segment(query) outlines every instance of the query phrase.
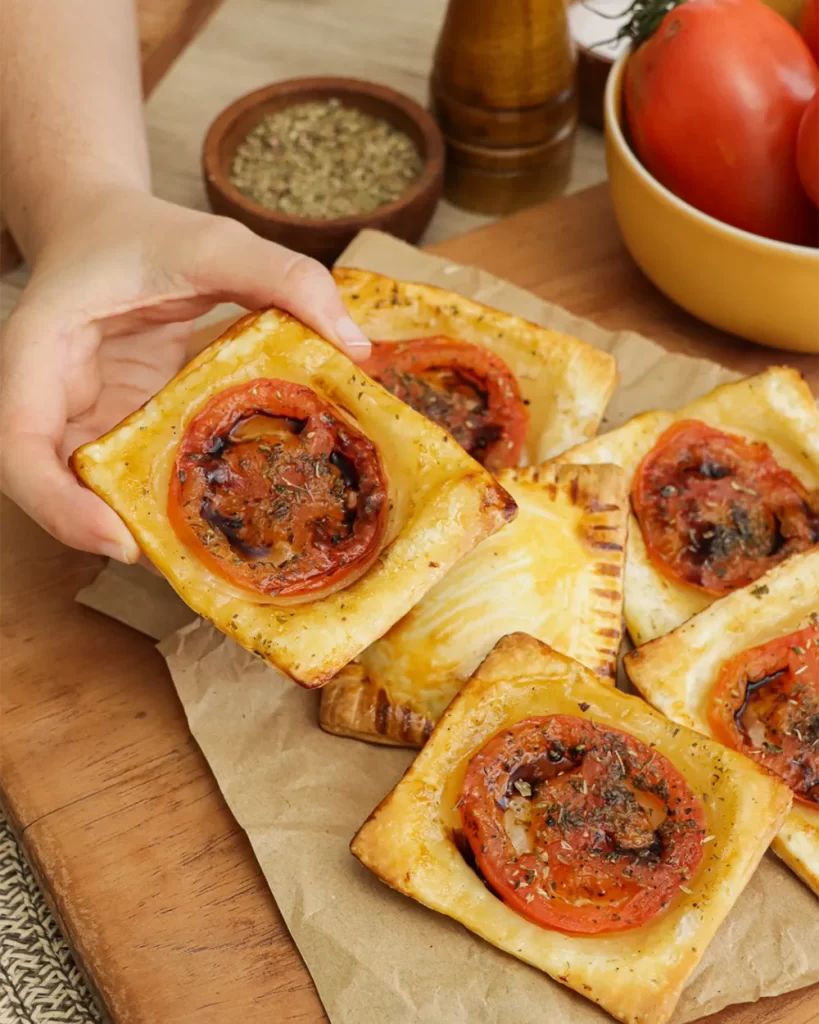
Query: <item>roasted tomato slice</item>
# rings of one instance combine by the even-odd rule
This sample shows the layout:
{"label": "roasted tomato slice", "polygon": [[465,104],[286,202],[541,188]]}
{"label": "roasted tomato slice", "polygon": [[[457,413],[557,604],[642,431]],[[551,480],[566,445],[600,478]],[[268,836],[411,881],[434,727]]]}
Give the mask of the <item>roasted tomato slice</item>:
{"label": "roasted tomato slice", "polygon": [[503,360],[482,346],[440,336],[420,338],[404,342],[374,342],[372,356],[361,368],[408,405],[448,431],[470,455],[492,472],[518,464],[528,428],[528,413],[515,378]]}
{"label": "roasted tomato slice", "polygon": [[508,905],[534,923],[566,932],[587,934],[636,928],[660,912],[694,873],[701,859],[705,817],[702,806],[679,771],[661,754],[625,732],[601,727],[571,714],[528,718],[492,738],[469,762],[461,794],[460,809],[465,835],[478,867],[492,891]]}
{"label": "roasted tomato slice", "polygon": [[218,393],[190,423],[179,446],[169,492],[168,516],[178,537],[209,569],[232,583],[271,597],[295,599],[338,590],[360,576],[378,555],[386,523],[387,485],[379,454],[372,442],[340,418],[332,406],[304,385],[273,379],[257,379]]}
{"label": "roasted tomato slice", "polygon": [[631,497],[651,561],[668,579],[720,596],[752,582],[792,554],[803,551],[819,541],[819,493],[809,493],[791,472],[779,466],[766,444],[748,441],[693,420],[679,422],[664,432],[636,470]]}
{"label": "roasted tomato slice", "polygon": [[726,662],[712,691],[709,722],[716,739],[752,758],[780,777],[793,790],[795,797],[815,807],[819,805],[819,614],[808,626],[789,635],[748,650]]}

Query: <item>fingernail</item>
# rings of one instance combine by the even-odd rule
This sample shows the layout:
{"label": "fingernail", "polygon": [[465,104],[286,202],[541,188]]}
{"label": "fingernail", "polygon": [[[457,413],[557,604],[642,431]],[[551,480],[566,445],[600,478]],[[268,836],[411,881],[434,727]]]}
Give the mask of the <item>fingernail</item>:
{"label": "fingernail", "polygon": [[103,556],[117,560],[126,564],[131,564],[136,561],[139,556],[138,553],[127,547],[114,541],[105,541],[100,544],[99,551]]}
{"label": "fingernail", "polygon": [[337,336],[345,346],[357,355],[364,355],[369,354],[371,346],[369,341],[352,319],[351,317],[347,316],[339,319],[336,323],[335,328]]}

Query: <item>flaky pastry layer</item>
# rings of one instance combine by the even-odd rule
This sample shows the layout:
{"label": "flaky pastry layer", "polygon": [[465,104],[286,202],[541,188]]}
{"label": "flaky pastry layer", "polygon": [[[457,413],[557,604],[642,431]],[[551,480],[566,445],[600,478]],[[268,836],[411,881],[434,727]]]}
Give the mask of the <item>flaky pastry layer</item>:
{"label": "flaky pastry layer", "polygon": [[[625,659],[625,667],[632,681],[645,698],[672,720],[709,735],[708,713],[711,693],[723,664],[745,651],[796,631],[804,625],[812,614],[819,614],[819,552],[819,548],[792,557],[751,585],[725,596],[673,631],[631,652]],[[796,800],[772,845],[773,849],[815,893],[819,896],[819,810]]]}
{"label": "flaky pastry layer", "polygon": [[604,680],[614,682],[621,633],[623,568],[628,502],[623,473],[615,466],[558,466],[550,462],[539,467],[504,470],[497,478],[519,505],[516,520],[474,549],[403,618],[323,688],[319,721],[327,731],[381,743],[422,746],[439,716],[499,638],[510,632],[525,631],[587,666]]}
{"label": "flaky pastry layer", "polygon": [[[389,886],[452,918],[491,943],[539,969],[598,1004],[626,1024],[663,1024],[669,1019],[683,987],[718,928],[743,889],[791,804],[790,791],[751,761],[690,730],[675,725],[642,701],[600,683],[591,671],[523,633],[502,638],[447,710],[409,770],[363,825],[350,846],[355,856]],[[704,805],[708,835],[698,870],[666,910],[641,927],[608,935],[570,935],[530,923],[494,896],[460,854],[452,834],[460,825],[456,805],[469,760],[494,734],[528,717],[567,713],[628,732],[659,751],[675,765]]]}
{"label": "flaky pastry layer", "polygon": [[618,380],[614,357],[587,343],[434,286],[395,280],[369,271],[335,267],[333,274],[343,299],[353,318],[369,338],[379,341],[400,341],[437,334],[483,346],[502,358],[516,378],[529,411],[529,429],[525,447],[526,461],[534,466],[595,434]]}
{"label": "flaky pastry layer", "polygon": [[[792,472],[810,490],[819,488],[819,410],[807,385],[795,369],[773,366],[765,372],[721,387],[673,412],[653,411],[638,415],[619,428],[580,445],[562,455],[560,461],[572,463],[615,463],[624,469],[630,490],[638,465],[664,431],[675,421],[694,419],[749,440],[767,442],[778,464]],[[693,588],[671,581],[650,562],[638,522],[632,514],[630,519],[625,588],[625,620],[635,645],[665,634],[713,602],[713,597]]]}
{"label": "flaky pastry layer", "polygon": [[[191,608],[252,651],[309,688],[323,684],[409,610],[474,545],[506,523],[514,513],[514,504],[488,473],[456,444],[449,435],[364,375],[348,358],[290,315],[273,309],[244,317],[196,357],[148,403],[100,439],[82,447],[72,456],[76,474],[122,517],[147,555]],[[377,446],[386,472],[390,508],[384,549],[366,573],[348,586],[328,596],[297,605],[282,606],[260,594],[239,589],[208,570],[182,544],[168,521],[168,490],[178,444],[191,420],[217,392],[257,378],[282,379],[308,385]]]}

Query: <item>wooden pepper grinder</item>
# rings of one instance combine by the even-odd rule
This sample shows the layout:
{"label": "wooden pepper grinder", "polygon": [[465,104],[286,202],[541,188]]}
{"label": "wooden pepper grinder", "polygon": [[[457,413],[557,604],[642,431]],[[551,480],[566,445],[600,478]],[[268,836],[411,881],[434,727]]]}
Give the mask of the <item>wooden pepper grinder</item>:
{"label": "wooden pepper grinder", "polygon": [[446,198],[461,208],[488,214],[507,214],[559,193],[568,182],[576,127],[575,58],[567,23],[565,0],[450,0],[437,46],[431,79],[431,106],[447,142]]}

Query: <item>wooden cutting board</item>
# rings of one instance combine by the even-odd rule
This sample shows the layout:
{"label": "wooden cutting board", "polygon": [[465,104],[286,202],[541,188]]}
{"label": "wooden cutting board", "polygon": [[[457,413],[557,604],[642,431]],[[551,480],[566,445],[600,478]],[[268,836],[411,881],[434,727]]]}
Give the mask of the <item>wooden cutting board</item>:
{"label": "wooden cutting board", "polygon": [[[189,731],[163,661],[146,637],[74,603],[73,596],[99,571],[99,560],[62,548],[6,502],[0,551],[3,675],[0,702],[3,759],[0,797],[82,966],[114,1019],[125,1024],[265,1024],[294,1021],[318,1024],[326,1019],[308,974],[282,922],[245,839],[230,814]],[[632,327],[672,348],[720,359],[735,369],[752,372],[777,360],[799,367],[818,391],[819,371],[815,357],[790,357],[741,344],[688,318],[659,296],[630,262],[617,235],[605,187],[598,187],[437,246],[435,252],[483,267],[610,328]],[[819,985],[786,996],[731,1008],[709,1019],[714,1024],[816,1024]]]}
{"label": "wooden cutting board", "polygon": [[[137,0],[143,91],[147,98],[179,55],[203,26],[223,0]],[[22,258],[10,232],[3,227],[0,219],[0,275],[4,275],[20,265]]]}

